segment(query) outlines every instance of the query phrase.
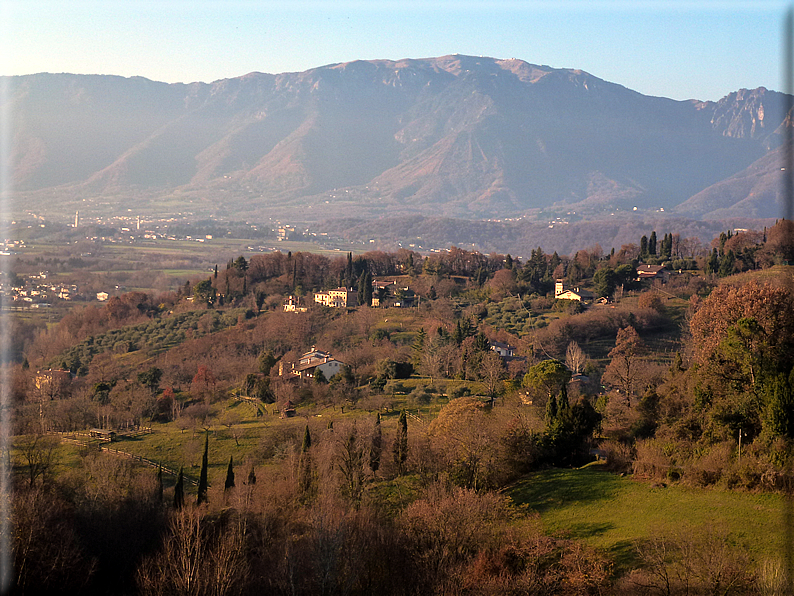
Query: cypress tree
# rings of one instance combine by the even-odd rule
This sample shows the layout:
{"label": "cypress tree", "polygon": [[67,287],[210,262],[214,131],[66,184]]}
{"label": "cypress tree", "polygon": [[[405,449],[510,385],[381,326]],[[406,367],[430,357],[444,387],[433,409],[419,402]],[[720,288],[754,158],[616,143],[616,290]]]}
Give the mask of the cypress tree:
{"label": "cypress tree", "polygon": [[366,285],[366,272],[362,272],[358,284],[358,306],[364,305],[368,305],[365,303]]}
{"label": "cypress tree", "polygon": [[372,275],[368,270],[366,274],[366,279],[364,293],[364,306],[371,306],[372,302],[373,294],[373,290],[372,286],[373,280]]}
{"label": "cypress tree", "polygon": [[556,419],[558,411],[557,402],[557,397],[553,395],[549,397],[546,405],[545,418],[546,424],[549,425]]}
{"label": "cypress tree", "polygon": [[256,482],[256,477],[253,465],[252,465],[249,472],[247,480],[247,484],[250,485],[254,485]]}
{"label": "cypress tree", "polygon": [[567,385],[563,384],[561,387],[559,397],[557,403],[558,414],[566,411],[569,407],[569,403],[567,391]]}
{"label": "cypress tree", "polygon": [[207,491],[208,489],[208,481],[207,477],[208,469],[208,432],[205,435],[205,446],[202,461],[197,497],[197,506],[208,501]]}
{"label": "cypress tree", "polygon": [[184,504],[184,484],[183,469],[184,468],[180,467],[175,486],[174,493],[174,509],[181,509]]}
{"label": "cypress tree", "polygon": [[380,413],[377,413],[375,424],[372,435],[369,462],[369,466],[373,473],[376,474],[379,468],[382,451],[382,434]]}
{"label": "cypress tree", "polygon": [[643,235],[640,241],[640,259],[642,260],[648,257],[648,240],[647,236]]}
{"label": "cypress tree", "polygon": [[305,504],[311,501],[313,494],[313,468],[310,451],[311,445],[311,437],[308,425],[306,425],[299,462],[298,479],[298,488],[301,502]]}
{"label": "cypress tree", "polygon": [[233,456],[230,456],[230,459],[228,467],[227,472],[224,488],[225,491],[231,488],[234,488],[235,484],[235,478],[233,468]]}
{"label": "cypress tree", "polygon": [[349,252],[347,256],[347,261],[345,274],[346,280],[345,287],[349,288],[352,287],[353,279],[353,271],[352,252]]}
{"label": "cypress tree", "polygon": [[427,334],[422,326],[421,327],[412,346],[413,354],[412,361],[415,367],[417,367],[421,364],[427,338]]}
{"label": "cypress tree", "polygon": [[648,242],[648,253],[653,256],[657,256],[657,236],[655,230],[652,232]]}
{"label": "cypress tree", "polygon": [[309,429],[308,424],[306,426],[301,449],[301,453],[306,453],[310,449],[311,445],[311,437]]}
{"label": "cypress tree", "polygon": [[394,462],[397,466],[398,470],[398,475],[402,475],[404,471],[404,466],[407,459],[408,449],[407,418],[405,410],[402,410],[398,421],[397,437],[396,435],[393,447],[393,454]]}

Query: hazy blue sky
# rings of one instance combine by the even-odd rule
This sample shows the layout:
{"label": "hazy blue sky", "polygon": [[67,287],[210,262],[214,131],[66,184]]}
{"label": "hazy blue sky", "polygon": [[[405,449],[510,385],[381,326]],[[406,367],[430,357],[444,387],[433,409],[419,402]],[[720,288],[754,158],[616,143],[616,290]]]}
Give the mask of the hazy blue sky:
{"label": "hazy blue sky", "polygon": [[116,74],[170,82],[212,81],[256,71],[274,73],[305,70],[316,66],[359,59],[418,58],[456,53],[518,59],[559,68],[578,68],[649,95],[715,100],[736,89],[763,86],[782,91],[780,60],[785,2],[764,0],[715,2],[710,0],[626,1],[410,1],[287,1],[75,0],[0,0],[0,75],[52,72]]}

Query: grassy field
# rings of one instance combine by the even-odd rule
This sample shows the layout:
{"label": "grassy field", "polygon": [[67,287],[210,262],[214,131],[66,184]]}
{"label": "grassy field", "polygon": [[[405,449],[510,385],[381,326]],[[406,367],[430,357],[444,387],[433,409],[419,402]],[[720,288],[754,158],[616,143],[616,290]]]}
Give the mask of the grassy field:
{"label": "grassy field", "polygon": [[581,469],[550,470],[533,473],[506,490],[507,494],[518,504],[525,504],[529,510],[539,514],[545,532],[583,540],[595,547],[604,549],[615,558],[617,566],[627,568],[635,562],[634,547],[637,542],[652,536],[669,534],[686,527],[724,529],[734,543],[747,551],[756,562],[779,559],[785,548],[784,499],[779,495],[705,489],[691,489],[681,486],[655,487],[648,483],[618,476],[592,465]]}

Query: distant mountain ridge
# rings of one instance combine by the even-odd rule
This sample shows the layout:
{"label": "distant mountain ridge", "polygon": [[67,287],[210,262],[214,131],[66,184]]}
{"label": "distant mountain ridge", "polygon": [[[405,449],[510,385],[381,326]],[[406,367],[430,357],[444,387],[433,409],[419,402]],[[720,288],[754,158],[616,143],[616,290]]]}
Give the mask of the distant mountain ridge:
{"label": "distant mountain ridge", "polygon": [[298,211],[310,219],[344,216],[440,215],[461,218],[512,217],[554,205],[594,212],[633,208],[670,210],[691,217],[738,213],[750,207],[757,217],[774,217],[779,194],[777,154],[783,138],[785,95],[762,88],[734,92],[717,102],[681,101],[646,96],[579,70],[558,69],[510,60],[455,55],[423,59],[358,61],[275,75],[256,73],[210,83],[164,84],[137,77],[55,74],[6,77],[15,128],[11,168],[17,192],[34,196],[53,191],[89,198],[140,192],[209,197],[228,214]]}

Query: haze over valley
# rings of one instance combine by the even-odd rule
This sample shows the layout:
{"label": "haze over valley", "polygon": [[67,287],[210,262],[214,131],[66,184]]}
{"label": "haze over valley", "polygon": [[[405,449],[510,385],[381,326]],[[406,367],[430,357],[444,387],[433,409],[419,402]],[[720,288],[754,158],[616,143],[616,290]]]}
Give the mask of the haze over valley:
{"label": "haze over valley", "polygon": [[[355,218],[355,227],[377,218],[407,230],[405,240],[418,236],[408,224],[442,216],[475,231],[475,247],[483,244],[487,220],[509,219],[513,235],[531,235],[551,223],[612,219],[637,223],[673,216],[685,227],[692,220],[709,220],[707,238],[730,218],[742,228],[748,219],[780,217],[780,167],[785,95],[764,88],[737,90],[717,102],[649,97],[579,70],[557,69],[521,61],[454,55],[417,60],[352,62],[275,75],[255,73],[211,83],[167,84],[144,79],[96,75],[44,74],[6,77],[15,127],[11,164],[18,211],[23,207],[66,223],[78,208],[84,217],[106,217],[131,210],[153,219],[184,211],[189,217],[267,222],[268,218],[330,227],[352,237],[352,231],[340,227],[341,218]],[[438,244],[459,240],[442,236]]]}

